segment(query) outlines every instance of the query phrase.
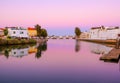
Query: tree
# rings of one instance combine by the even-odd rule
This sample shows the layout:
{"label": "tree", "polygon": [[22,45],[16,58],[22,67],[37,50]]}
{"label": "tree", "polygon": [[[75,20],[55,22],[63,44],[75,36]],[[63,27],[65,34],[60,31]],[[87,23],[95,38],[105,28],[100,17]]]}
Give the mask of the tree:
{"label": "tree", "polygon": [[41,26],[37,24],[36,26],[35,24],[35,27],[37,31],[37,36],[40,37],[41,35]]}
{"label": "tree", "polygon": [[78,28],[80,27],[76,27],[75,30],[75,34],[78,38],[80,36],[81,32],[82,31]]}
{"label": "tree", "polygon": [[48,36],[47,30],[45,29],[41,29],[41,36],[45,38],[46,37]]}
{"label": "tree", "polygon": [[8,29],[6,27],[4,30],[4,34],[5,36],[8,35]]}

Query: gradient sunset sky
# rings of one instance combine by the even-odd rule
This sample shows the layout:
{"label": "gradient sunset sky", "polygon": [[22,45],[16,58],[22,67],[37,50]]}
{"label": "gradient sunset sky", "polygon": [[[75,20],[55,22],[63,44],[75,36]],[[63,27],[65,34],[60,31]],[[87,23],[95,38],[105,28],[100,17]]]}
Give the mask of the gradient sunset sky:
{"label": "gradient sunset sky", "polygon": [[91,27],[104,25],[105,26],[119,26],[120,24],[120,0],[0,0],[0,27],[11,26],[33,27],[34,27],[35,24],[40,24],[42,27],[47,29],[49,34],[52,35],[56,34],[59,35],[64,34],[62,35],[74,34],[74,27],[79,26],[82,31],[89,30]]}

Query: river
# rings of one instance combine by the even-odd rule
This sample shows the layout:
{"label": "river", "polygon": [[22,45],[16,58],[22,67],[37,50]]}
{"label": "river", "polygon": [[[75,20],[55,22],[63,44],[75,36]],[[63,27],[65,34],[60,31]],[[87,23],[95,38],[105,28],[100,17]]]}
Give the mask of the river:
{"label": "river", "polygon": [[72,40],[74,39],[51,39],[47,41],[49,42],[43,43],[42,45],[36,44],[38,45],[34,45],[8,46],[0,46],[0,83],[120,83],[120,65],[119,61],[117,62],[110,62],[102,61],[99,59],[102,54],[107,54],[112,48],[113,47],[108,47],[104,45],[87,42]]}

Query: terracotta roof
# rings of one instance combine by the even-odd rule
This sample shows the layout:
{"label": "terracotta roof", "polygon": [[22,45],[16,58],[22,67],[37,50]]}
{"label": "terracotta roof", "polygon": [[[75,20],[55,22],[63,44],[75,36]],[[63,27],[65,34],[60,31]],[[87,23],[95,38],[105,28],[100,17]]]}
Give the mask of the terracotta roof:
{"label": "terracotta roof", "polygon": [[28,30],[37,30],[34,28],[28,27]]}
{"label": "terracotta roof", "polygon": [[101,27],[93,27],[90,29],[105,29],[105,27],[103,26],[99,26]]}
{"label": "terracotta roof", "polygon": [[5,27],[8,28],[18,28],[16,27]]}
{"label": "terracotta roof", "polygon": [[101,29],[101,27],[93,27],[90,29]]}
{"label": "terracotta roof", "polygon": [[119,29],[119,27],[115,27],[111,28],[107,28],[107,30],[110,30]]}
{"label": "terracotta roof", "polygon": [[4,28],[0,28],[0,30],[4,30]]}

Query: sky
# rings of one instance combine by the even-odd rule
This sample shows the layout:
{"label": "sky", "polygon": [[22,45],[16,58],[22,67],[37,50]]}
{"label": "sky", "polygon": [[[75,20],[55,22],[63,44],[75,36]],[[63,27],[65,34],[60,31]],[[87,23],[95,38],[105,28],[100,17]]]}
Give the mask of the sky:
{"label": "sky", "polygon": [[42,28],[46,28],[48,30],[48,34],[51,35],[67,35],[74,34],[74,31],[75,27],[79,27],[81,30],[82,31],[88,31],[91,27],[102,26],[100,25],[109,26],[120,26],[120,0],[0,0],[0,27],[13,26],[30,27],[34,27],[34,25],[38,24],[42,26]]}

